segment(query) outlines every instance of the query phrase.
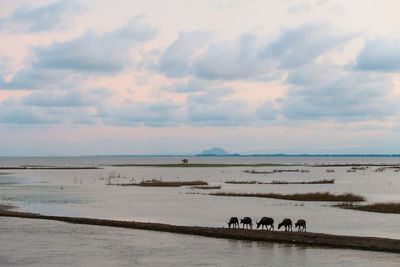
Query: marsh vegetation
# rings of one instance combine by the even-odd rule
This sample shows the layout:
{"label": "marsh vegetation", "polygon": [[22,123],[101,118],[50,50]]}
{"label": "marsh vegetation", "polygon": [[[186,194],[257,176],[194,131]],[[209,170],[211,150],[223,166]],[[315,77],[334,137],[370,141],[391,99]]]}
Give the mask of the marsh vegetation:
{"label": "marsh vegetation", "polygon": [[303,193],[289,194],[267,193],[242,193],[220,192],[212,193],[208,195],[219,196],[244,197],[270,198],[279,199],[299,201],[318,201],[341,202],[358,202],[365,201],[364,197],[354,194],[350,193],[340,194],[332,194],[328,192]]}
{"label": "marsh vegetation", "polygon": [[340,208],[357,210],[370,212],[383,213],[387,213],[400,214],[400,203],[390,202],[386,202],[388,203],[377,203],[365,205],[361,205],[352,203],[341,203],[337,205],[334,206],[336,207],[340,207]]}
{"label": "marsh vegetation", "polygon": [[171,187],[192,186],[207,186],[209,182],[199,180],[195,181],[164,181],[157,179],[151,179],[153,180],[148,180],[142,181],[138,183],[119,183],[121,184],[113,183],[112,183],[108,185],[126,186],[130,186],[151,187]]}
{"label": "marsh vegetation", "polygon": [[322,179],[324,180],[306,181],[284,181],[274,180],[271,182],[262,182],[253,180],[249,181],[237,181],[231,180],[232,181],[227,181],[224,183],[231,184],[332,184],[336,181],[333,179]]}
{"label": "marsh vegetation", "polygon": [[178,164],[120,164],[108,165],[106,166],[119,167],[166,167],[177,168],[204,167],[270,167],[291,166],[296,166],[298,165],[285,164],[263,163],[252,164],[224,163],[191,163],[183,164],[185,163],[180,163]]}
{"label": "marsh vegetation", "polygon": [[0,170],[23,170],[27,169],[38,170],[75,170],[94,169],[101,169],[101,167],[95,166],[49,166],[31,165],[25,165],[21,166],[4,166],[0,167]]}
{"label": "marsh vegetation", "polygon": [[221,186],[193,186],[190,188],[195,189],[199,189],[210,190],[221,189]]}

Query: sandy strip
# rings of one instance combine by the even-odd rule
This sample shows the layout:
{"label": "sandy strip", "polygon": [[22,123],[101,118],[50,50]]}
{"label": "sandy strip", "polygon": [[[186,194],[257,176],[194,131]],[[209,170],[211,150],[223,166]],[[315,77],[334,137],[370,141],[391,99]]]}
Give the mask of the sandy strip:
{"label": "sandy strip", "polygon": [[319,246],[377,251],[400,253],[400,240],[394,239],[370,237],[346,236],[315,233],[309,233],[287,232],[277,231],[273,232],[252,230],[206,227],[184,226],[179,226],[166,224],[142,222],[99,219],[75,217],[53,216],[48,216],[37,214],[19,212],[2,209],[0,208],[0,216],[14,217],[36,219],[56,220],[69,223],[93,225],[127,228],[145,230],[166,232],[220,238],[242,240],[271,242],[295,244],[314,246]]}

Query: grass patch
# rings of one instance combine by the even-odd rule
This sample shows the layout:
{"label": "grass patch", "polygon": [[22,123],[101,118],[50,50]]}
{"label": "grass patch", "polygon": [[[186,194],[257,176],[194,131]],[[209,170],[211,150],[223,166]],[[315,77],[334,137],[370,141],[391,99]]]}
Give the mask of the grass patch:
{"label": "grass patch", "polygon": [[227,181],[224,183],[231,184],[332,184],[336,181],[333,179],[323,179],[325,180],[307,181],[296,181],[292,182],[284,181],[278,181],[266,182],[250,181]]}
{"label": "grass patch", "polygon": [[275,181],[275,180],[270,183],[266,183],[269,184],[332,184],[336,181],[333,179],[322,179],[324,180],[308,181],[296,181],[292,182],[284,181]]}
{"label": "grass patch", "polygon": [[300,172],[300,170],[298,169],[276,169],[278,170],[273,170],[273,173],[277,173],[292,172]]}
{"label": "grass patch", "polygon": [[0,167],[0,170],[11,170],[30,169],[49,170],[72,170],[91,169],[101,169],[100,167],[94,166],[45,166],[31,165],[27,165],[25,166],[20,166],[4,167]]}
{"label": "grass patch", "polygon": [[340,207],[341,208],[357,210],[370,212],[383,213],[387,213],[400,214],[400,203],[388,202],[386,203],[378,203],[366,205],[360,205],[349,203],[341,203],[337,205],[333,205],[336,207]]}
{"label": "grass patch", "polygon": [[149,180],[143,181],[139,183],[133,183],[113,184],[109,184],[109,185],[130,186],[152,187],[171,187],[192,186],[207,186],[209,182],[201,181],[166,181],[156,180],[152,179],[154,180]]}
{"label": "grass patch", "polygon": [[193,186],[190,188],[195,189],[205,189],[203,190],[212,189],[221,189],[221,186]]}
{"label": "grass patch", "polygon": [[[274,169],[276,170],[268,171],[262,171],[250,170],[246,170],[242,171],[245,173],[254,174],[272,174],[279,173],[290,172],[294,172],[309,173],[310,171],[305,169],[299,170],[301,169]],[[287,166],[289,165],[284,165]],[[291,165],[294,166],[296,165]]]}
{"label": "grass patch", "polygon": [[271,171],[263,171],[249,170],[245,170],[242,172],[252,174],[272,174],[275,172]]}
{"label": "grass patch", "polygon": [[5,204],[0,204],[0,211],[5,210],[3,211],[14,209],[17,207],[11,205]]}
{"label": "grass patch", "polygon": [[358,164],[354,163],[348,164],[327,164],[321,163],[323,164],[316,164],[310,165],[308,166],[315,167],[374,167],[378,166],[393,167],[400,167],[400,165],[398,164]]}
{"label": "grass patch", "polygon": [[177,168],[204,167],[266,167],[291,166],[296,166],[298,165],[282,164],[272,164],[268,163],[254,164],[218,164],[198,163],[191,163],[187,164],[126,164],[108,165],[106,166],[119,167],[172,167]]}
{"label": "grass patch", "polygon": [[208,195],[219,196],[225,196],[246,197],[269,198],[289,200],[302,201],[321,201],[344,202],[354,202],[365,201],[364,197],[350,193],[342,194],[332,194],[328,192],[320,193],[322,192],[299,194],[301,193],[282,195],[284,194],[268,193],[238,193],[220,192],[215,193],[211,193]]}
{"label": "grass patch", "polygon": [[225,181],[226,184],[259,184],[262,182],[252,181]]}

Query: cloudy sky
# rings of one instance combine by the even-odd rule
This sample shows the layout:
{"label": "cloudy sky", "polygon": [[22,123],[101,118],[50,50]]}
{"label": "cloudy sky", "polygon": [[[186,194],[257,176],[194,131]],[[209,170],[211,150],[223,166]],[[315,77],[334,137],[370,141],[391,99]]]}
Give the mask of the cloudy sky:
{"label": "cloudy sky", "polygon": [[235,153],[400,153],[400,31],[399,0],[284,0],[280,1],[254,0],[162,0],[130,1],[125,0],[45,1],[0,0],[0,156],[119,154],[174,154],[195,153],[216,146]]}

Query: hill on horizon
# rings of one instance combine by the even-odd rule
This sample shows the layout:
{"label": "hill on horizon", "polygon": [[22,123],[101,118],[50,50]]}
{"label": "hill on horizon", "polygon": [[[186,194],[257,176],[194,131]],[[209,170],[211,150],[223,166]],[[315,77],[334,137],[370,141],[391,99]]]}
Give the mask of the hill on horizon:
{"label": "hill on horizon", "polygon": [[228,155],[228,154],[224,149],[216,147],[206,150],[203,150],[201,153],[201,155]]}

